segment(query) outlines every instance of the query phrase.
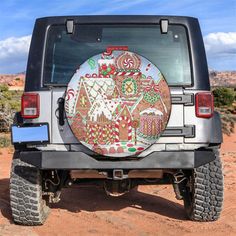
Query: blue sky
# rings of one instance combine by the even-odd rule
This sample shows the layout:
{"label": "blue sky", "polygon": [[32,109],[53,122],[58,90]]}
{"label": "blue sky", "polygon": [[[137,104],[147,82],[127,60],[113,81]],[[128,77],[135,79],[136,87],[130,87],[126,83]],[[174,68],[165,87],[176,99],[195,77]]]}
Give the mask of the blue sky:
{"label": "blue sky", "polygon": [[35,19],[39,17],[57,15],[82,15],[131,14],[170,15],[181,15],[197,17],[199,19],[205,43],[207,54],[209,67],[218,70],[236,70],[236,0],[183,0],[179,1],[175,0],[110,0],[81,0],[77,1],[59,0],[52,1],[44,0],[27,1],[19,0],[0,0],[0,73],[16,73],[25,70],[30,39]]}

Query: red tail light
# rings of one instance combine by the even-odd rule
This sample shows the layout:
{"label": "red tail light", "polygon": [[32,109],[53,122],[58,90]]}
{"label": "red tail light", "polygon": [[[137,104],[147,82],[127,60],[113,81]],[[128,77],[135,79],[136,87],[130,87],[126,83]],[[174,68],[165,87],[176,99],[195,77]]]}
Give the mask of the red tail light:
{"label": "red tail light", "polygon": [[205,118],[209,118],[213,116],[214,109],[213,96],[211,92],[199,92],[201,93],[197,93],[195,97],[196,102],[195,104],[196,112],[196,116],[198,117]]}
{"label": "red tail light", "polygon": [[39,111],[40,105],[39,98],[39,94],[35,93],[25,93],[22,95],[21,104],[21,114],[23,118],[27,119],[31,119],[38,118],[39,116]]}

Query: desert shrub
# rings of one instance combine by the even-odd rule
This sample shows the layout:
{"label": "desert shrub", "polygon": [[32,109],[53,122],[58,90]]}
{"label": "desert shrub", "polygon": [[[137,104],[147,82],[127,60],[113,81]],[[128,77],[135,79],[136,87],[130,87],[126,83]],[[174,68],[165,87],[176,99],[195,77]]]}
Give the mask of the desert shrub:
{"label": "desert shrub", "polygon": [[236,120],[236,116],[232,114],[226,114],[221,116],[222,128],[223,133],[229,135],[234,132],[234,129]]}
{"label": "desert shrub", "polygon": [[6,136],[2,136],[1,138],[0,136],[0,148],[9,147],[11,144],[10,138]]}
{"label": "desert shrub", "polygon": [[10,125],[12,124],[14,115],[15,113],[16,112],[20,110],[20,99],[22,92],[20,91],[9,91],[7,86],[5,85],[0,85],[0,132],[5,132],[9,131]]}
{"label": "desert shrub", "polygon": [[9,102],[10,108],[15,111],[20,111],[21,107],[21,105],[18,99],[18,101],[16,100],[12,100],[10,101]]}
{"label": "desert shrub", "polygon": [[0,84],[0,93],[3,92],[8,91],[8,86],[5,84]]}
{"label": "desert shrub", "polygon": [[222,88],[217,88],[213,90],[214,100],[214,105],[217,107],[228,106],[232,106],[233,103],[235,99],[235,94],[233,90],[229,88],[221,87]]}
{"label": "desert shrub", "polygon": [[234,129],[236,121],[236,115],[230,111],[228,110],[230,109],[224,108],[218,108],[218,107],[214,109],[218,112],[219,112],[221,117],[222,131],[224,134],[229,135],[234,132]]}

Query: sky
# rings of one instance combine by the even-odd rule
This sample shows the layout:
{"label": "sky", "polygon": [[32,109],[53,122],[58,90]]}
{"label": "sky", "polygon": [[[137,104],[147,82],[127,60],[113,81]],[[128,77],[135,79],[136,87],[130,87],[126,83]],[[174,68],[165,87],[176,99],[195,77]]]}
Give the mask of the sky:
{"label": "sky", "polygon": [[33,0],[29,1],[21,0],[0,0],[0,73],[4,74],[21,72],[26,70],[27,57],[34,23],[36,18],[45,16],[68,15],[147,15],[178,15],[198,17],[204,39],[208,62],[208,68],[216,70],[236,70],[236,0],[157,0],[76,0],[72,1],[64,0]]}

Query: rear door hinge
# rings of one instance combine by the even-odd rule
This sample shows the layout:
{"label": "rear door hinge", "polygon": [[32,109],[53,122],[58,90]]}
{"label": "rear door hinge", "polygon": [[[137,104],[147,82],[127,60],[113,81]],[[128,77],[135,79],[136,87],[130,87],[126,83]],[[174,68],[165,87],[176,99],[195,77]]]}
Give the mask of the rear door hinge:
{"label": "rear door hinge", "polygon": [[195,136],[195,126],[193,125],[185,125],[187,126],[179,127],[167,127],[162,134],[161,137],[175,137],[182,136],[186,138],[194,138]]}
{"label": "rear door hinge", "polygon": [[189,106],[194,105],[194,94],[172,94],[171,96],[171,100],[172,104],[182,104],[186,106]]}

